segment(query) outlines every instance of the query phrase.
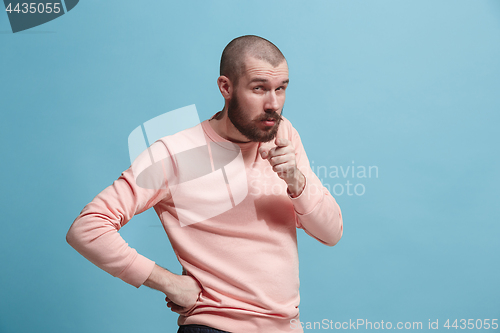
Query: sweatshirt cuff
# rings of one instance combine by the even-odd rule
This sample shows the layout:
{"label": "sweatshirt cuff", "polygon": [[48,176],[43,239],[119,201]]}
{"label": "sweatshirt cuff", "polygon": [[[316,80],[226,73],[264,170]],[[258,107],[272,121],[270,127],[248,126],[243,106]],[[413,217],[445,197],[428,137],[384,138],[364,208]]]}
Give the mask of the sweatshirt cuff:
{"label": "sweatshirt cuff", "polygon": [[288,195],[291,200],[294,206],[295,211],[300,215],[305,215],[311,213],[317,205],[323,198],[323,191],[322,186],[318,188],[318,185],[314,183],[310,184],[306,176],[305,181],[306,183],[302,192],[299,196],[295,197],[291,197],[289,193]]}
{"label": "sweatshirt cuff", "polygon": [[118,277],[125,282],[130,284],[138,288],[147,280],[154,268],[155,262],[139,254],[138,253],[134,260]]}

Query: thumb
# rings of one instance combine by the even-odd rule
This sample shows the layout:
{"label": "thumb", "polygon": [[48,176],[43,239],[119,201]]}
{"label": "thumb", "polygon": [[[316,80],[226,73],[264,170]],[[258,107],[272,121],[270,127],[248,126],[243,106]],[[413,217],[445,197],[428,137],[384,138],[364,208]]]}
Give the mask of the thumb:
{"label": "thumb", "polygon": [[289,145],[289,141],[288,140],[284,138],[280,138],[276,137],[275,142],[276,146],[279,147],[287,147],[285,146]]}
{"label": "thumb", "polygon": [[276,147],[273,142],[264,142],[260,144],[258,151],[262,158],[264,159],[268,159],[270,155],[270,151],[275,147]]}

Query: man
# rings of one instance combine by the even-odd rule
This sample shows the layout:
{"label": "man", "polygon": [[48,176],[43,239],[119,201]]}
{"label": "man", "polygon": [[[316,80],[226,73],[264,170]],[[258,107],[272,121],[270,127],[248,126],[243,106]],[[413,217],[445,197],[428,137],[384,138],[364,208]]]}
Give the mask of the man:
{"label": "man", "polygon": [[[179,314],[179,332],[301,332],[296,328],[299,316],[299,284],[296,227],[301,228],[322,243],[333,247],[341,238],[343,225],[340,208],[312,171],[298,134],[289,121],[281,116],[289,81],[287,61],[277,47],[265,39],[255,36],[242,36],[231,41],[223,51],[218,85],[225,102],[224,109],[195,127],[161,139],[152,145],[149,153],[166,156],[162,163],[163,173],[173,174],[159,182],[166,186],[139,186],[133,166],[85,207],[68,232],[67,241],[79,252],[102,269],[137,287],[144,285],[164,292],[169,309]],[[203,133],[207,146],[229,151],[231,143],[241,155],[248,192],[244,198],[230,209],[199,222],[185,225],[179,222],[183,207],[194,207],[197,202],[216,206],[220,198],[216,191],[209,188],[197,187],[179,196],[182,190],[172,189],[176,180],[182,178],[183,163],[174,152],[176,148],[194,140],[195,133]],[[156,209],[183,270],[183,275],[173,274],[131,249],[119,235],[118,230],[134,216],[152,207]],[[162,172],[150,174],[154,183]],[[214,152],[209,149],[210,161],[214,164]],[[239,191],[227,184],[228,191]]]}

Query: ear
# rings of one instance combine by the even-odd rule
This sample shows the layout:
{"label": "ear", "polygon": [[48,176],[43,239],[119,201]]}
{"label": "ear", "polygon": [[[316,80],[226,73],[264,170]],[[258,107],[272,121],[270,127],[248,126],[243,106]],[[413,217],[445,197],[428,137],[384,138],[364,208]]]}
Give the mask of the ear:
{"label": "ear", "polygon": [[220,91],[225,100],[227,100],[231,98],[233,91],[233,85],[231,81],[228,77],[224,76],[219,76],[218,80],[217,78],[217,83]]}

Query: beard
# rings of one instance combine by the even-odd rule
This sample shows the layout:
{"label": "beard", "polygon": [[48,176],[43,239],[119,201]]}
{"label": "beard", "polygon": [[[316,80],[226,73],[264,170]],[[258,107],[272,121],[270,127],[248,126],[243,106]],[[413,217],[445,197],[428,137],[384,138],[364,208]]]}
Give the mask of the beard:
{"label": "beard", "polygon": [[[229,119],[238,131],[251,141],[256,142],[267,142],[273,140],[276,136],[280,123],[282,119],[281,115],[274,111],[267,111],[262,115],[254,119],[250,119],[241,108],[238,100],[236,96],[236,90],[235,93],[229,102],[228,107],[228,117]],[[276,123],[272,126],[267,126],[262,129],[258,126],[260,122],[268,119],[273,119]]]}

